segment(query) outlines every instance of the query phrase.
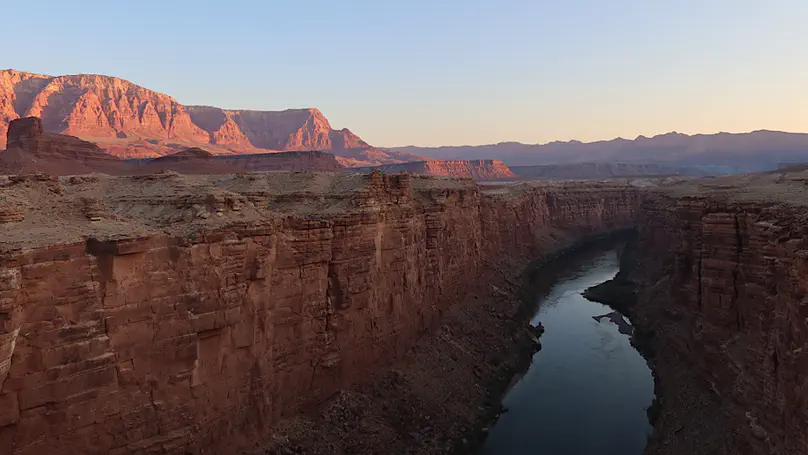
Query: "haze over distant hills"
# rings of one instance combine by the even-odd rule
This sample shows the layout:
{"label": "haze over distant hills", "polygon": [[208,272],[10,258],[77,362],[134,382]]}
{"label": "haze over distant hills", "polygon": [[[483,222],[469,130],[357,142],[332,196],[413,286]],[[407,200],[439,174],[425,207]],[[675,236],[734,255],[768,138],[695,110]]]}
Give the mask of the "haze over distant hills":
{"label": "haze over distant hills", "polygon": [[728,133],[688,135],[674,132],[649,138],[640,136],[634,140],[618,139],[588,143],[576,141],[550,143],[541,145],[510,142],[477,146],[424,147],[411,146],[389,148],[395,152],[406,152],[445,160],[497,158],[509,165],[531,165],[596,162],[656,164],[675,166],[695,166],[720,171],[749,171],[775,169],[781,163],[808,161],[808,134],[760,130],[755,132],[735,134]]}
{"label": "haze over distant hills", "polygon": [[[72,135],[98,144],[105,152],[119,157],[132,158],[156,157],[174,153],[190,147],[200,147],[219,155],[318,150],[333,153],[342,165],[353,167],[386,165],[435,159],[444,160],[500,160],[511,166],[584,163],[622,163],[636,165],[652,164],[672,168],[692,167],[711,173],[725,173],[774,169],[783,163],[808,162],[808,134],[764,131],[736,134],[723,133],[690,135],[670,133],[649,138],[641,136],[633,140],[618,139],[588,143],[573,141],[539,145],[510,142],[478,146],[424,147],[407,146],[384,149],[372,146],[346,128],[334,129],[322,112],[313,108],[276,111],[231,110],[207,106],[186,106],[167,95],[155,92],[125,80],[108,76],[84,74],[57,77],[12,70],[1,70],[0,75],[0,149],[4,148],[8,122],[19,117],[36,116],[41,118],[46,132]],[[582,170],[586,175],[629,171],[627,166],[607,170],[590,168]],[[566,168],[561,173],[575,175],[577,171]],[[631,172],[644,172],[649,169],[639,168]],[[530,171],[545,173],[547,169]]]}

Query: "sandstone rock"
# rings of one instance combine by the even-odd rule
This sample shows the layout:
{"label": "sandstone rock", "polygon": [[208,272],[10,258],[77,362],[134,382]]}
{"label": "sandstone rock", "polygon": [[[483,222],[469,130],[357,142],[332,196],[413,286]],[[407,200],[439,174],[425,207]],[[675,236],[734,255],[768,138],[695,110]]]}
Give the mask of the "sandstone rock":
{"label": "sandstone rock", "polygon": [[0,153],[0,172],[11,173],[45,172],[54,175],[64,175],[86,173],[97,171],[105,172],[120,173],[126,168],[125,164],[116,158],[105,153],[95,144],[81,140],[75,137],[56,134],[44,133],[42,120],[36,117],[28,117],[11,121],[8,131],[8,151]]}
{"label": "sandstone rock", "polygon": [[[277,173],[251,179],[240,176],[185,177],[177,174],[110,178],[65,185],[62,194],[49,193],[47,183],[33,180],[0,187],[0,196],[48,201],[49,206],[34,205],[21,222],[0,225],[0,312],[7,315],[0,341],[0,404],[18,402],[16,408],[0,408],[0,430],[8,453],[230,453],[263,442],[280,419],[328,399],[385,366],[404,358],[409,348],[438,325],[492,260],[536,258],[583,235],[632,225],[641,196],[637,189],[616,185],[479,187],[473,181],[400,175]],[[96,210],[103,197],[105,211],[116,216],[98,223],[75,222]],[[224,215],[184,221],[184,212],[199,211]],[[407,386],[393,374],[387,377],[400,390]],[[265,205],[244,203],[252,199],[271,201]]]}
{"label": "sandstone rock", "polygon": [[81,199],[83,206],[83,212],[86,217],[91,221],[100,221],[105,215],[104,211],[104,207],[103,200],[95,198],[89,197],[85,197]]}
{"label": "sandstone rock", "polygon": [[21,221],[25,219],[24,213],[22,209],[19,205],[14,203],[10,201],[0,199],[0,223],[9,223]]}
{"label": "sandstone rock", "polygon": [[7,137],[7,148],[20,148],[25,149],[36,148],[35,142],[44,134],[41,118],[33,117],[28,117],[12,121],[9,125]]}
{"label": "sandstone rock", "polygon": [[338,162],[332,154],[313,151],[304,151],[300,152],[283,152],[264,154],[250,154],[223,156],[216,158],[220,161],[240,171],[256,171],[260,172],[267,171],[325,171],[338,172],[343,170],[343,166]]}
{"label": "sandstone rock", "polygon": [[632,279],[642,284],[635,312],[635,326],[651,336],[650,343],[656,353],[654,364],[661,412],[647,453],[657,455],[685,453],[700,454],[729,454],[808,453],[808,417],[803,410],[808,398],[802,377],[808,362],[805,297],[808,292],[808,243],[806,239],[804,184],[806,172],[739,176],[678,185],[648,199],[640,214],[638,245],[639,266]]}
{"label": "sandstone rock", "polygon": [[[472,178],[478,180],[512,180],[517,177],[501,160],[428,160],[396,164],[389,164],[378,167],[377,169],[387,173],[410,172],[408,173],[451,177]],[[374,168],[356,168],[360,172],[366,172]]]}
{"label": "sandstone rock", "polygon": [[231,110],[202,106],[183,106],[168,95],[160,94],[121,79],[107,76],[86,74],[55,77],[3,69],[0,73],[0,149],[5,147],[5,133],[9,122],[21,117],[41,117],[45,132],[91,138],[113,155],[128,158],[150,158],[179,152],[176,144],[211,146],[219,153],[285,151],[329,151],[344,158],[349,165],[371,165],[410,160],[410,155],[384,151],[369,145],[347,129],[335,130],[318,109],[292,109],[280,112]]}

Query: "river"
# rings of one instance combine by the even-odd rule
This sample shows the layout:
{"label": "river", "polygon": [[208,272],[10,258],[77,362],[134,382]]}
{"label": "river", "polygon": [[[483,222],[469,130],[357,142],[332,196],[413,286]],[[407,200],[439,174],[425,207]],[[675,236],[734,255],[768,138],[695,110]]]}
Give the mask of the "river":
{"label": "river", "polygon": [[630,324],[608,307],[587,300],[580,294],[587,288],[613,278],[619,269],[617,249],[612,245],[572,253],[549,264],[535,274],[532,281],[539,300],[532,324],[544,324],[545,332],[541,338],[542,350],[535,354],[529,369],[504,398],[503,405],[507,410],[492,427],[479,453],[485,455],[641,455],[652,430],[646,412],[654,397],[652,373],[643,358],[629,342]]}

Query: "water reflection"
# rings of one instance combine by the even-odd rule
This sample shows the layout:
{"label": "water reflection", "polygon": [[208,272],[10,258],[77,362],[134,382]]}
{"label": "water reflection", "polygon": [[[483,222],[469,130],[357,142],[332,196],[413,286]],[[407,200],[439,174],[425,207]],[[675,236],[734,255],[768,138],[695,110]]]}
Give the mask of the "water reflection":
{"label": "water reflection", "polygon": [[532,320],[534,325],[540,321],[546,330],[541,339],[544,348],[534,356],[531,367],[505,398],[503,404],[508,410],[493,427],[480,453],[484,454],[579,455],[638,455],[642,453],[651,429],[645,412],[653,398],[653,380],[646,362],[629,343],[630,324],[606,306],[586,300],[580,294],[587,288],[612,278],[619,271],[617,249],[589,249],[568,256],[546,267],[534,276],[533,285],[539,296],[539,308]]}

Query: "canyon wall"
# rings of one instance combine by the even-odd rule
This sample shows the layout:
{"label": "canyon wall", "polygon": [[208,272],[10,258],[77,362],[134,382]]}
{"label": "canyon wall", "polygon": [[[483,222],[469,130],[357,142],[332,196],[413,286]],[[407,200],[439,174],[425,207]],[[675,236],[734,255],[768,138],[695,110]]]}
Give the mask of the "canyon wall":
{"label": "canyon wall", "polygon": [[407,172],[417,174],[451,177],[472,178],[478,180],[511,180],[516,179],[516,175],[501,160],[427,160],[385,165],[368,168],[357,168],[358,172],[369,172],[375,169],[388,173]]}
{"label": "canyon wall", "polygon": [[503,252],[522,263],[542,257],[549,250],[562,245],[568,245],[586,237],[633,227],[644,192],[623,184],[612,185],[593,182],[567,183],[490,184],[482,186],[485,196],[481,217],[484,229],[484,255],[489,258],[503,257]]}
{"label": "canyon wall", "polygon": [[659,410],[655,433],[646,452],[650,454],[808,454],[808,414],[808,390],[805,379],[808,337],[806,298],[808,294],[808,243],[804,189],[808,176],[804,171],[714,180],[696,184],[684,184],[649,198],[640,213],[638,242],[639,266],[632,278],[642,285],[635,311],[636,325],[653,348]]}
{"label": "canyon wall", "polygon": [[119,175],[152,173],[169,170],[185,174],[205,174],[209,175],[245,172],[285,171],[300,172],[308,171],[331,172],[342,172],[344,169],[332,154],[321,152],[282,152],[255,154],[233,155],[214,155],[204,149],[192,148],[180,152],[153,159],[141,160],[126,160],[127,167],[113,174]]}
{"label": "canyon wall", "polygon": [[0,150],[5,148],[5,138],[9,123],[15,119],[33,116],[41,118],[46,132],[79,137],[96,143],[108,153],[119,157],[132,159],[156,157],[177,152],[189,147],[201,147],[220,154],[284,151],[328,151],[338,155],[345,165],[374,165],[422,159],[412,154],[386,151],[372,146],[346,128],[334,129],[322,112],[315,108],[271,111],[229,110],[205,106],[184,106],[168,95],[156,92],[120,78],[93,74],[51,76],[13,70],[0,70]]}
{"label": "canyon wall", "polygon": [[641,193],[626,185],[552,186],[525,185],[480,187],[470,180],[381,175],[284,173],[202,177],[168,174],[137,177],[17,177],[0,181],[0,405],[0,445],[15,455],[47,453],[229,453],[265,440],[272,425],[397,361],[476,285],[488,263],[504,259],[536,259],[585,235],[633,225]]}
{"label": "canyon wall", "polygon": [[37,116],[11,120],[8,132],[8,150],[0,152],[0,174],[16,174],[42,172],[52,175],[71,175],[98,172],[113,175],[124,175],[147,174],[169,170],[185,174],[223,174],[259,171],[332,171],[341,172],[343,168],[332,154],[321,152],[284,152],[238,155],[215,155],[204,149],[194,148],[152,159],[122,160],[106,153],[95,144],[70,136],[44,132],[42,121]]}
{"label": "canyon wall", "polygon": [[282,152],[267,154],[253,154],[222,156],[217,157],[217,160],[244,171],[325,171],[338,172],[342,171],[343,167],[332,154],[315,151],[304,151],[300,152]]}

